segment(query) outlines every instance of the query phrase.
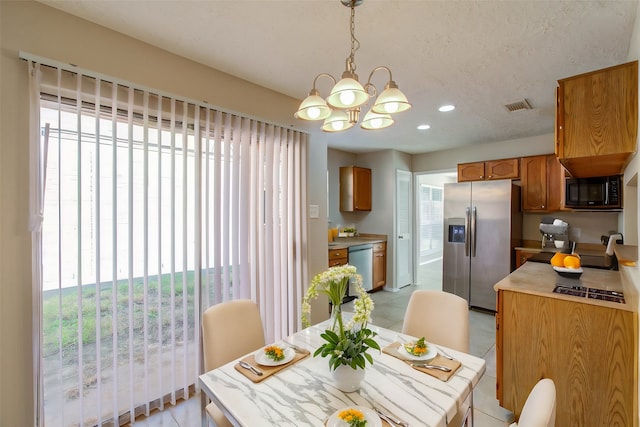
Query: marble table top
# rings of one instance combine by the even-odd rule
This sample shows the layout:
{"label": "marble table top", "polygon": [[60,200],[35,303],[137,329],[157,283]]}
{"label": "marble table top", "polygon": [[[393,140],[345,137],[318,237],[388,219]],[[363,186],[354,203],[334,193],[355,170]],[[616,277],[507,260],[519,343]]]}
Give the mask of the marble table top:
{"label": "marble table top", "polygon": [[[414,426],[445,426],[453,417],[485,372],[485,359],[438,346],[441,351],[459,360],[462,364],[461,368],[446,382],[415,369],[396,357],[374,350],[370,351],[374,359],[373,365],[367,365],[365,377],[359,391],[348,393],[339,390],[334,386],[327,358],[309,356],[259,383],[254,383],[235,369],[236,360],[200,376],[200,385],[203,391],[230,419],[235,426],[323,426],[328,417],[336,411],[349,406],[381,407]],[[313,352],[323,343],[320,333],[326,328],[327,321],[303,330],[286,339],[290,343]],[[375,339],[382,348],[398,340],[398,332],[370,325],[368,326],[379,334]],[[443,327],[447,326],[444,318]]]}

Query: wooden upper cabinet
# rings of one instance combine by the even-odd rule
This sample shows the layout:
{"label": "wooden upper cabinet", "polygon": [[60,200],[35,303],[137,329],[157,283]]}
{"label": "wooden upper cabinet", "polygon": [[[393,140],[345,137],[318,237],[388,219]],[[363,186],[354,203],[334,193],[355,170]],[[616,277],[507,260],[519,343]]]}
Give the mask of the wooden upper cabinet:
{"label": "wooden upper cabinet", "polygon": [[559,80],[557,89],[556,118],[555,136],[556,140],[556,156],[573,177],[605,176],[622,174],[630,158],[637,151],[638,105],[638,60],[628,63]]}
{"label": "wooden upper cabinet", "polygon": [[340,167],[340,210],[348,212],[361,211],[371,211],[372,205],[371,169],[351,166]]}
{"label": "wooden upper cabinet", "polygon": [[458,182],[485,180],[510,179],[518,179],[520,174],[519,167],[519,158],[513,158],[511,159],[504,159],[458,164]]}
{"label": "wooden upper cabinet", "polygon": [[519,164],[520,162],[518,158],[514,158],[510,159],[506,159],[486,161],[485,164],[485,172],[487,180],[507,179],[518,179],[520,175]]}
{"label": "wooden upper cabinet", "polygon": [[521,157],[521,194],[522,210],[530,212],[543,212],[558,211],[563,208],[564,182],[564,169],[553,154],[548,155]]}
{"label": "wooden upper cabinet", "polygon": [[472,163],[457,164],[458,174],[458,182],[484,180],[485,172],[485,162],[476,162]]}

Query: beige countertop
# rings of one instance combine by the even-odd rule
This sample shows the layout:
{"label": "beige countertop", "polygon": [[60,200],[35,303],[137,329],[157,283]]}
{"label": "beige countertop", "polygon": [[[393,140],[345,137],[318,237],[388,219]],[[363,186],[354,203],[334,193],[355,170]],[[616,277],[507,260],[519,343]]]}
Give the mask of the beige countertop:
{"label": "beige countertop", "polygon": [[[578,244],[576,248],[576,253],[586,255],[603,256],[606,249],[604,245],[589,244],[589,245],[584,244],[582,245]],[[517,250],[536,253],[541,252],[560,252],[565,249],[560,249],[548,247],[542,249],[540,244],[534,246],[525,244],[522,246],[516,247],[513,249]]]}
{"label": "beige countertop", "polygon": [[351,246],[366,244],[382,243],[387,241],[387,235],[363,234],[358,236],[352,237],[336,237],[333,242],[328,242],[328,247],[330,250],[335,249],[345,249]]}
{"label": "beige countertop", "polygon": [[[528,262],[494,285],[495,290],[513,291],[560,299],[630,311],[637,311],[637,295],[631,285],[622,280],[620,272],[610,270],[583,268],[583,273],[579,279],[571,279],[563,277],[557,274],[550,264]],[[626,303],[621,303],[605,301],[582,297],[552,293],[557,284],[572,286],[573,285],[624,292]]]}

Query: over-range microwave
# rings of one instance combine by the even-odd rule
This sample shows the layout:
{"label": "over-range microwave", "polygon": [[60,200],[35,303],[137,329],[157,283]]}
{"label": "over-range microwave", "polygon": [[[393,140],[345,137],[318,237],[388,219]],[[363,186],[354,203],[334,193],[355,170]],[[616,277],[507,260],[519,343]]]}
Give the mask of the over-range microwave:
{"label": "over-range microwave", "polygon": [[620,175],[613,176],[582,178],[567,178],[565,192],[565,207],[576,209],[618,209],[622,208],[622,188]]}

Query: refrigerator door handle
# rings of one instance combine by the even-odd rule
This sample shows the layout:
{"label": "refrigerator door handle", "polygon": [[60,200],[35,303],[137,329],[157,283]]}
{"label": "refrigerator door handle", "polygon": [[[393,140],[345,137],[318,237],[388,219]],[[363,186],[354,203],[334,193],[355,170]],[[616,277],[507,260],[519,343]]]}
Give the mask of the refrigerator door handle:
{"label": "refrigerator door handle", "polygon": [[465,236],[464,235],[465,247],[465,256],[469,256],[470,254],[470,239],[469,241],[470,235],[470,208],[468,207],[466,208],[465,219],[465,226],[464,230]]}
{"label": "refrigerator door handle", "polygon": [[472,251],[471,256],[474,257],[476,256],[477,237],[476,232],[477,232],[476,227],[477,212],[477,208],[474,206],[472,210],[471,217],[471,235],[472,239],[471,243]]}

